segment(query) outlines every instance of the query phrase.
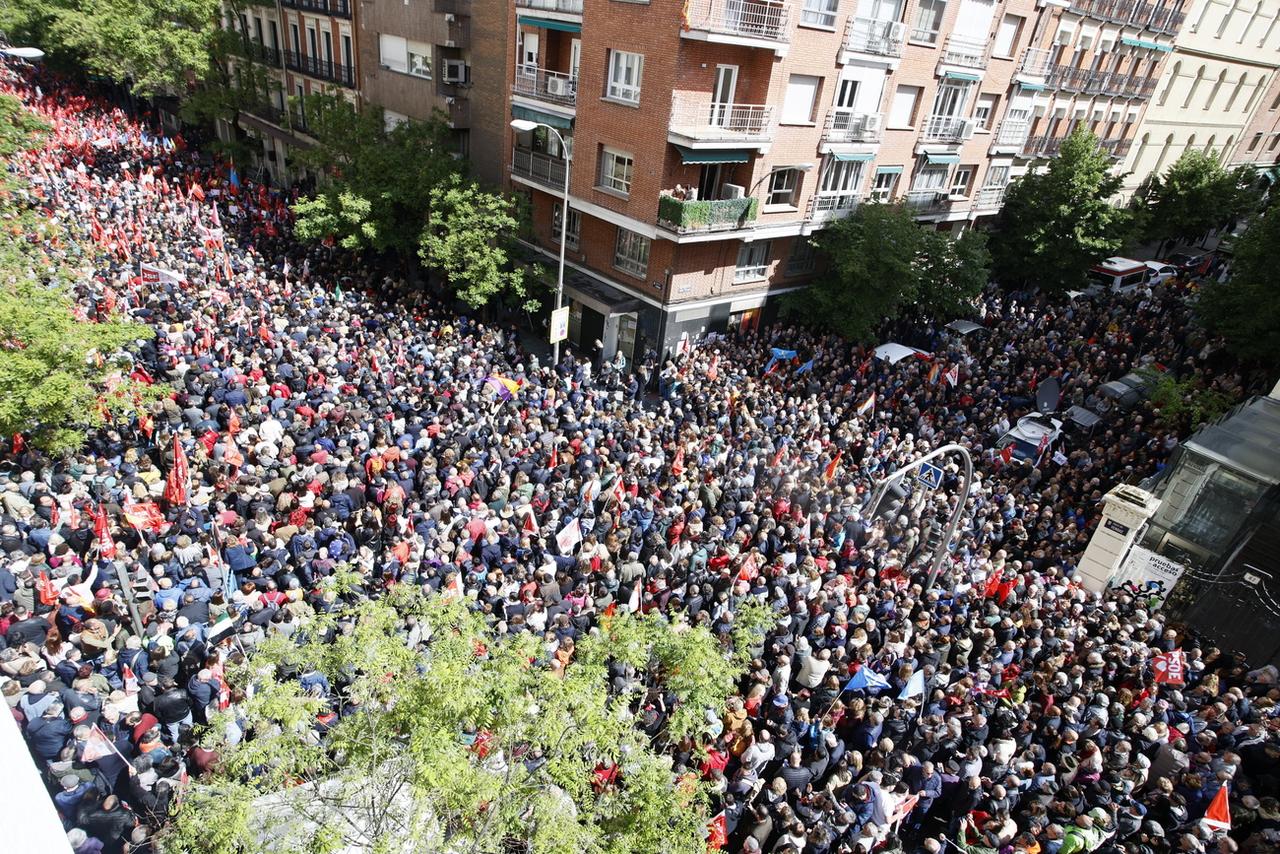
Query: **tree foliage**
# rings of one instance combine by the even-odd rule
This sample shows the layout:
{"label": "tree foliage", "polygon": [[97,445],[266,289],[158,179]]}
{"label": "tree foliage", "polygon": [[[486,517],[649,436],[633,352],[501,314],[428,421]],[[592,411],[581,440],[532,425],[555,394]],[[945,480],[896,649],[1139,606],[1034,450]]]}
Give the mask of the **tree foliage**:
{"label": "tree foliage", "polygon": [[901,205],[871,204],[862,206],[820,233],[817,243],[829,260],[828,276],[796,295],[790,307],[794,314],[854,340],[869,340],[883,319],[893,318],[909,308],[920,316],[947,320],[964,313],[969,303],[987,283],[988,265],[985,236],[971,231],[953,241],[950,236],[916,224],[912,210]]}
{"label": "tree foliage", "polygon": [[1211,330],[1224,337],[1230,350],[1243,359],[1272,368],[1280,362],[1280,277],[1275,258],[1275,247],[1280,245],[1280,209],[1271,207],[1253,221],[1235,245],[1230,278],[1224,282],[1204,284],[1196,310]]}
{"label": "tree foliage", "polygon": [[209,51],[216,32],[220,5],[219,0],[11,0],[0,6],[0,25],[13,44],[30,43],[56,56],[76,62],[91,72],[118,80],[131,79],[134,90],[142,94],[184,92],[190,84],[205,79],[210,70]]}
{"label": "tree foliage", "polygon": [[[524,841],[534,853],[576,851],[586,854],[704,854],[708,785],[693,774],[680,773],[635,724],[633,712],[648,690],[641,678],[613,679],[628,666],[659,683],[674,703],[667,737],[698,733],[706,708],[720,710],[746,660],[722,646],[705,627],[671,626],[661,614],[603,617],[601,629],[582,639],[571,662],[560,673],[548,666],[548,648],[532,634],[497,636],[477,612],[402,584],[382,599],[349,601],[305,624],[293,639],[272,635],[228,674],[234,685],[253,685],[248,697],[206,733],[206,744],[221,754],[214,775],[192,782],[163,838],[163,851],[217,854],[345,850],[499,852],[514,839]],[[315,737],[314,722],[328,701],[303,689],[299,675],[321,673],[345,697],[346,713],[331,725],[324,743]],[[749,626],[733,643],[753,644],[769,621],[762,605],[747,608]],[[233,717],[252,736],[232,745],[223,733]],[[616,764],[616,781],[596,772]]]}
{"label": "tree foliage", "polygon": [[1163,425],[1183,433],[1189,433],[1204,423],[1214,420],[1225,413],[1240,397],[1239,388],[1222,388],[1215,382],[1207,385],[1204,376],[1197,374],[1180,379],[1171,373],[1147,369],[1141,372],[1150,384],[1149,399],[1159,411],[1158,418]]}
{"label": "tree foliage", "polygon": [[1250,166],[1226,169],[1218,157],[1193,149],[1188,149],[1163,174],[1153,177],[1139,202],[1145,209],[1145,234],[1151,240],[1189,242],[1197,241],[1206,233],[1246,214],[1257,207],[1260,195],[1254,190],[1255,174]]}
{"label": "tree foliage", "polygon": [[1056,292],[1083,287],[1088,266],[1118,251],[1129,235],[1133,212],[1111,203],[1122,183],[1122,177],[1111,173],[1109,156],[1098,146],[1097,138],[1081,125],[1063,143],[1059,154],[1041,171],[1026,174],[1009,185],[994,231],[991,250],[998,279],[1009,284],[1034,284]]}

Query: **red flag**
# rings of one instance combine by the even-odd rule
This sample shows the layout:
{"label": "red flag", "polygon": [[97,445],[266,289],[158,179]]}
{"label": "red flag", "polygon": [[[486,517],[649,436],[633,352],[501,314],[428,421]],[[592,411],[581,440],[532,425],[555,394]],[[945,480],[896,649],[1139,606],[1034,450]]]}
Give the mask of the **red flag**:
{"label": "red flag", "polygon": [[996,596],[999,590],[1001,584],[1002,574],[994,571],[987,581],[984,590],[984,598],[992,598]]}
{"label": "red flag", "polygon": [[228,431],[234,436],[241,429],[241,420],[236,411],[232,410],[230,413],[228,421]]}
{"label": "red flag", "polygon": [[1175,650],[1153,657],[1151,662],[1155,682],[1179,685],[1185,683],[1185,677],[1187,666],[1185,653],[1180,649]]}
{"label": "red flag", "polygon": [[94,533],[100,557],[112,560],[116,555],[116,546],[110,534],[109,524],[105,510],[100,503],[96,511],[94,521]]}
{"label": "red flag", "polygon": [[12,449],[14,454],[19,454],[23,452],[25,448],[25,438],[22,433],[17,432],[13,434],[12,441]]}
{"label": "red flag", "polygon": [[93,726],[88,737],[85,741],[81,761],[86,762],[92,762],[117,752],[110,740],[97,726]]}
{"label": "red flag", "polygon": [[1229,809],[1229,801],[1228,784],[1224,782],[1213,799],[1202,820],[1204,824],[1214,829],[1226,831],[1231,830],[1231,821]]}
{"label": "red flag", "polygon": [[727,821],[725,812],[723,811],[708,822],[708,837],[707,842],[708,850],[718,850],[724,847],[727,843]]}
{"label": "red flag", "polygon": [[1013,459],[1013,446],[1011,443],[999,452],[999,456],[1005,464],[1010,464]]}
{"label": "red flag", "polygon": [[827,466],[824,471],[824,479],[827,483],[834,479],[844,451],[840,450]]}
{"label": "red flag", "polygon": [[163,529],[166,520],[154,502],[150,501],[140,503],[136,503],[127,495],[123,508],[123,514],[126,520],[137,530],[158,533]]}
{"label": "red flag", "polygon": [[132,695],[138,693],[138,679],[128,664],[124,664],[121,670],[121,677],[126,695]]}
{"label": "red flag", "polygon": [[536,522],[532,508],[527,508],[527,512],[525,513],[521,528],[522,532],[531,536],[536,536],[538,532],[538,526]]}
{"label": "red flag", "polygon": [[224,449],[223,462],[234,467],[238,471],[240,467],[244,465],[245,460],[243,455],[237,448],[232,437],[229,435],[223,439]]}
{"label": "red flag", "polygon": [[710,362],[706,375],[708,379],[714,381],[718,375],[718,354],[714,354]]}
{"label": "red flag", "polygon": [[205,201],[205,193],[199,184],[193,184],[190,191],[189,196],[200,202]]}
{"label": "red flag", "polygon": [[37,585],[37,590],[41,604],[46,605],[55,605],[59,600],[59,596],[57,588],[49,578],[45,572],[41,571],[38,576]]}
{"label": "red flag", "polygon": [[679,447],[675,452],[671,465],[671,473],[678,476],[684,472],[684,451],[683,447]]}
{"label": "red flag", "polygon": [[164,493],[164,498],[173,505],[187,505],[189,498],[189,474],[187,457],[176,434],[174,440],[174,464],[168,476]]}
{"label": "red flag", "polygon": [[779,465],[784,454],[786,446],[786,443],[780,443],[780,444],[771,461],[770,467],[775,468]]}
{"label": "red flag", "polygon": [[149,441],[154,433],[154,420],[151,415],[144,413],[139,418],[139,428]]}
{"label": "red flag", "polygon": [[557,466],[557,459],[558,455],[554,445],[550,449],[548,455],[547,467],[549,472],[554,472]]}

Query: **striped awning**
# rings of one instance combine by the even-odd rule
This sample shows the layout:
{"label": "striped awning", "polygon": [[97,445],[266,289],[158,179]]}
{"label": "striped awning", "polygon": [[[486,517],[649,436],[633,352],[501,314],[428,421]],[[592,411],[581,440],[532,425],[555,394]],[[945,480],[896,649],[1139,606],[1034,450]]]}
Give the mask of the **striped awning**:
{"label": "striped awning", "polygon": [[551,30],[555,30],[569,32],[581,32],[581,23],[573,22],[522,15],[517,18],[518,23],[522,25],[536,27]]}
{"label": "striped awning", "polygon": [[749,162],[750,154],[749,150],[735,149],[716,149],[700,150],[688,148],[684,146],[674,145],[680,154],[683,163],[687,165],[710,164],[722,164],[745,163]]}

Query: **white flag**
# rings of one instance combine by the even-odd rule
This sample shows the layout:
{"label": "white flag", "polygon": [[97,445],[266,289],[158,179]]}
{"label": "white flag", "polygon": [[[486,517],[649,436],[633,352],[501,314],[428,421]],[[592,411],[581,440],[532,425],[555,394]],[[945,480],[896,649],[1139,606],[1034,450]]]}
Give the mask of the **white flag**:
{"label": "white flag", "polygon": [[576,517],[564,526],[556,536],[557,547],[561,555],[569,555],[572,551],[582,540],[581,528],[579,521]]}

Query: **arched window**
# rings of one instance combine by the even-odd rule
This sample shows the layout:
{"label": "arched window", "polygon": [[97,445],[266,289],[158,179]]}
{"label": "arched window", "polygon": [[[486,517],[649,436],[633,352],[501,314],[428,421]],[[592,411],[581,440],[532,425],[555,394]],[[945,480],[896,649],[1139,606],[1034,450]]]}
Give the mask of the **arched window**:
{"label": "arched window", "polygon": [[1230,23],[1232,16],[1239,10],[1239,0],[1234,1],[1224,17],[1214,38],[1222,38],[1226,31]]}
{"label": "arched window", "polygon": [[1161,150],[1160,154],[1152,171],[1158,175],[1163,167],[1165,161],[1169,152],[1172,147],[1174,140],[1173,134],[1168,134]]}
{"label": "arched window", "polygon": [[1180,61],[1175,63],[1173,67],[1164,90],[1159,97],[1158,105],[1163,106],[1168,98],[1177,81],[1181,66]]}
{"label": "arched window", "polygon": [[1222,87],[1225,83],[1227,76],[1227,70],[1224,68],[1220,73],[1218,77],[1210,91],[1205,103],[1204,108],[1206,111],[1211,109],[1213,103]]}
{"label": "arched window", "polygon": [[1265,76],[1260,78],[1254,88],[1253,92],[1250,96],[1245,108],[1246,113],[1251,112],[1256,101],[1262,93],[1265,80]]}
{"label": "arched window", "polygon": [[1149,144],[1150,139],[1149,134],[1143,134],[1140,139],[1133,163],[1136,172],[1139,169],[1144,155]]}
{"label": "arched window", "polygon": [[1234,139],[1233,135],[1229,136],[1221,151],[1221,161],[1226,163],[1233,153]]}
{"label": "arched window", "polygon": [[1202,65],[1198,70],[1185,99],[1182,105],[1184,109],[1189,107],[1197,89],[1203,79],[1205,74],[1206,66]]}
{"label": "arched window", "polygon": [[1204,154],[1211,155],[1216,141],[1216,135],[1211,135],[1205,145],[1203,151]]}
{"label": "arched window", "polygon": [[1184,148],[1184,152],[1191,151],[1195,147],[1196,139],[1196,134],[1191,134],[1187,140]]}
{"label": "arched window", "polygon": [[1224,108],[1225,111],[1230,111],[1238,98],[1244,89],[1248,82],[1248,73],[1242,73],[1229,98]]}

